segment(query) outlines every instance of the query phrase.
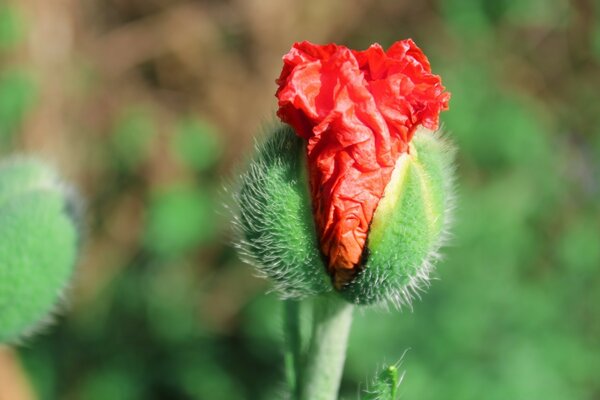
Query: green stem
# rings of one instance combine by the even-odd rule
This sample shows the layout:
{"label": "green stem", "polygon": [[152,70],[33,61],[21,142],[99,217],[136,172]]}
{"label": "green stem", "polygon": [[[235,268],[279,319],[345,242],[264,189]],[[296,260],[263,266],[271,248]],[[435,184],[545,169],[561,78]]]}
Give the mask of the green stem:
{"label": "green stem", "polygon": [[301,319],[301,303],[297,300],[285,300],[284,305],[284,315],[285,347],[285,367],[288,386],[294,398],[299,398],[299,384],[301,380],[302,362],[303,346],[302,342]]}
{"label": "green stem", "polygon": [[313,327],[311,341],[306,355],[304,369],[302,373],[302,378],[299,382],[299,400],[336,400],[337,398],[345,360],[348,338],[352,321],[352,305],[333,295],[319,297],[314,300]]}

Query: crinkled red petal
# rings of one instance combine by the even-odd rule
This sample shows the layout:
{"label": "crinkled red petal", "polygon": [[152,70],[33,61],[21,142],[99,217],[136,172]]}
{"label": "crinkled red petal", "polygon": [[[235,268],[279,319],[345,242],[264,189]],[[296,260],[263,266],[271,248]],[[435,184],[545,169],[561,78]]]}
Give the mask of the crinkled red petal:
{"label": "crinkled red petal", "polygon": [[430,129],[437,129],[439,112],[448,108],[450,94],[444,90],[439,76],[432,74],[428,60],[411,39],[397,42],[385,51],[377,43],[364,51],[355,51],[335,44],[317,45],[307,42],[296,43],[284,58],[284,67],[278,80],[279,118],[293,126],[297,134],[307,140],[307,151],[311,191],[315,220],[319,235],[321,248],[328,260],[330,272],[353,270],[360,264],[370,224],[377,206],[391,177],[392,171],[400,154],[408,150],[408,145],[417,126],[422,125]]}

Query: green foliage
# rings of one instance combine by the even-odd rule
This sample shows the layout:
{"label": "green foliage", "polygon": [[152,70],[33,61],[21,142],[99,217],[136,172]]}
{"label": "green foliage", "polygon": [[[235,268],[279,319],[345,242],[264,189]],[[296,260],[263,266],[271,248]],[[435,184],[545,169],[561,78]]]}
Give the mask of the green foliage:
{"label": "green foliage", "polygon": [[[593,31],[592,42],[592,48],[596,61],[600,60],[600,24],[597,23]],[[598,14],[600,14],[600,11],[598,11]]]}
{"label": "green foliage", "polygon": [[152,140],[156,134],[156,128],[152,116],[148,110],[138,107],[134,107],[124,111],[116,121],[111,137],[113,153],[121,168],[127,171],[131,170],[139,166],[149,156]]}
{"label": "green foliage", "polygon": [[151,197],[146,218],[146,227],[144,242],[147,248],[160,257],[175,257],[213,239],[216,233],[216,225],[217,219],[214,212],[215,206],[211,194],[189,185],[174,185],[159,190]]}
{"label": "green foliage", "polygon": [[281,297],[301,297],[311,294],[324,293],[331,290],[331,284],[322,261],[317,241],[308,192],[308,185],[305,175],[305,168],[300,161],[304,145],[301,139],[296,136],[290,127],[278,125],[269,137],[257,149],[257,154],[241,178],[235,206],[237,214],[235,222],[239,235],[238,247],[248,262],[256,266],[261,274],[272,279]]}
{"label": "green foliage", "polygon": [[490,24],[489,17],[486,13],[485,5],[487,2],[480,0],[451,0],[441,2],[442,10],[448,24],[466,38],[474,38],[483,36],[489,34]]}
{"label": "green foliage", "polygon": [[7,4],[0,4],[0,50],[10,49],[22,40],[24,32],[24,21],[18,9],[11,5]]}
{"label": "green foliage", "polygon": [[0,342],[12,342],[24,335],[32,333],[41,324],[49,321],[50,313],[56,306],[64,290],[70,279],[77,252],[78,237],[70,195],[54,174],[41,164],[31,160],[19,159],[5,163],[0,169]]}
{"label": "green foliage", "polygon": [[593,278],[600,263],[600,233],[597,222],[593,215],[585,216],[570,222],[566,228],[557,248],[557,260],[567,269],[571,271],[571,275],[582,281]]}
{"label": "green foliage", "polygon": [[474,40],[490,39],[497,24],[508,21],[519,25],[536,23],[555,27],[564,25],[570,11],[565,0],[530,0],[526,1],[512,0],[497,0],[493,1],[483,0],[448,0],[440,3],[441,9],[447,23],[452,29],[461,35],[461,39],[467,42]]}
{"label": "green foliage", "polygon": [[33,80],[29,75],[22,71],[16,70],[7,70],[0,72],[0,140],[4,141],[13,137],[19,128],[27,112],[33,106],[36,96],[36,86]]}
{"label": "green foliage", "polygon": [[195,119],[185,119],[180,122],[171,139],[171,144],[175,154],[187,166],[198,171],[204,171],[215,165],[221,155],[222,150],[220,140],[214,127],[201,120]]}
{"label": "green foliage", "polygon": [[120,399],[124,399],[139,398],[141,391],[141,387],[142,383],[135,379],[135,375],[131,374],[124,370],[117,368],[109,368],[105,369],[101,369],[96,373],[83,382],[81,393],[83,398],[91,400]]}
{"label": "green foliage", "polygon": [[350,284],[342,289],[342,294],[350,301],[360,304],[383,303],[391,303],[397,306],[410,303],[413,296],[427,286],[432,263],[439,256],[438,251],[445,237],[449,223],[453,197],[453,149],[439,133],[422,130],[416,133],[412,142],[414,147],[412,153],[401,156],[395,169],[391,180],[373,218],[367,242],[368,253],[364,267]]}

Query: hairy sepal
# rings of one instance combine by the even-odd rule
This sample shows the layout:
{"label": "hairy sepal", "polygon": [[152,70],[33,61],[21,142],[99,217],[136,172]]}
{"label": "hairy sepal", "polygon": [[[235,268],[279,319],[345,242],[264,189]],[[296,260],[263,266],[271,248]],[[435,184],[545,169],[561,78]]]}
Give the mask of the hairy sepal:
{"label": "hairy sepal", "polygon": [[347,300],[357,304],[372,304],[393,305],[399,308],[403,305],[410,305],[413,298],[429,285],[429,276],[434,264],[439,258],[439,250],[446,240],[453,207],[454,157],[454,147],[448,143],[441,133],[422,129],[416,132],[411,144],[409,153],[405,153],[399,158],[390,181],[376,211],[371,225],[364,257],[364,263],[353,280],[342,288],[340,292]]}
{"label": "hairy sepal", "polygon": [[276,290],[282,298],[296,298],[328,292],[332,290],[330,279],[327,275],[319,249],[313,217],[306,174],[305,155],[305,142],[294,133],[290,126],[276,125],[262,143],[257,145],[256,152],[245,173],[241,175],[235,199],[236,213],[234,224],[238,232],[237,246],[244,260],[256,267],[260,275],[271,279]]}

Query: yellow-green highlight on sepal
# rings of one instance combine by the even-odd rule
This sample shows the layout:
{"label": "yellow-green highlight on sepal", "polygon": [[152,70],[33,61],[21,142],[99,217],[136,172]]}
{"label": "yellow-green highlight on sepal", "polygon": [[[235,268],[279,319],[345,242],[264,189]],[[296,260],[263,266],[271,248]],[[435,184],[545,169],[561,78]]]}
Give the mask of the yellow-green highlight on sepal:
{"label": "yellow-green highlight on sepal", "polygon": [[54,171],[38,161],[28,158],[14,158],[0,164],[0,343],[13,343],[33,333],[49,322],[52,314],[61,302],[64,291],[71,279],[79,245],[79,202],[71,189],[60,181]]}
{"label": "yellow-green highlight on sepal", "polygon": [[296,298],[328,292],[333,289],[319,249],[312,213],[304,154],[305,144],[288,125],[277,125],[263,142],[257,145],[255,156],[239,179],[234,200],[234,225],[237,231],[236,246],[245,261],[255,266],[260,275],[271,279],[276,290],[282,298]]}
{"label": "yellow-green highlight on sepal", "polygon": [[358,304],[392,304],[398,307],[410,304],[413,297],[428,285],[429,275],[434,263],[439,257],[439,250],[446,238],[453,206],[453,169],[454,149],[440,133],[421,129],[415,133],[408,152],[399,158],[390,181],[373,217],[368,237],[364,261],[360,271],[351,282],[342,288],[340,292],[348,301]]}

